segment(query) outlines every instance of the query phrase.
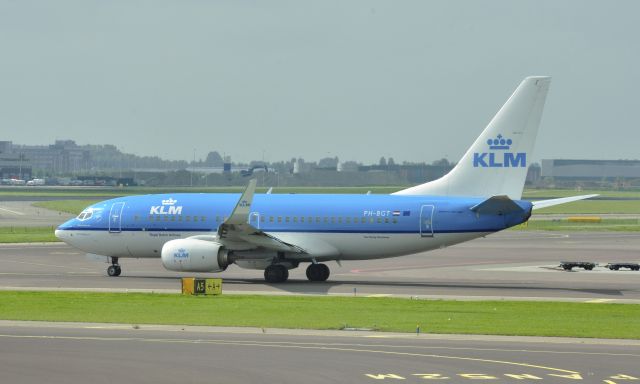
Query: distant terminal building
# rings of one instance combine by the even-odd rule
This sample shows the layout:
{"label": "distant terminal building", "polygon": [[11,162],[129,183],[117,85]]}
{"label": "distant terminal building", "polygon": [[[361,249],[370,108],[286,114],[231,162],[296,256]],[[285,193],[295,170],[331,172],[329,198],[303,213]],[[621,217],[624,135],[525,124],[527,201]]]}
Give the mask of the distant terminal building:
{"label": "distant terminal building", "polygon": [[88,169],[91,161],[90,151],[78,146],[71,140],[58,140],[52,145],[16,145],[9,141],[0,141],[0,153],[7,159],[13,158],[18,159],[22,159],[23,163],[28,162],[27,167],[37,169],[52,174],[59,174],[83,171]]}
{"label": "distant terminal building", "polygon": [[27,180],[31,178],[32,174],[32,165],[28,158],[23,154],[13,152],[13,144],[9,141],[0,141],[0,179],[4,180],[15,179]]}
{"label": "distant terminal building", "polygon": [[588,180],[627,180],[640,179],[640,160],[575,160],[550,159],[542,161],[541,177],[546,178],[580,180],[590,181]]}

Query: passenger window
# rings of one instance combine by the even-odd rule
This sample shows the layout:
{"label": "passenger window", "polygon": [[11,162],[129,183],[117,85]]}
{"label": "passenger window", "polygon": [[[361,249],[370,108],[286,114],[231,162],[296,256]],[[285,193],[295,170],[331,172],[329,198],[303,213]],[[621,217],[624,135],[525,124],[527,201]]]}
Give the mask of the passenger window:
{"label": "passenger window", "polygon": [[154,217],[153,215],[149,215],[148,219],[149,221],[153,221]]}
{"label": "passenger window", "polygon": [[385,217],[384,222],[388,224],[389,223],[389,219],[387,217],[386,219]]}
{"label": "passenger window", "polygon": [[396,224],[397,223],[397,219],[395,218],[393,218],[392,221],[393,224]]}
{"label": "passenger window", "polygon": [[272,223],[274,222],[274,217],[272,216],[269,217],[269,222]]}
{"label": "passenger window", "polygon": [[193,219],[194,222],[197,222],[198,221],[198,217],[196,216],[194,216]]}
{"label": "passenger window", "polygon": [[382,223],[382,219],[381,218],[377,218],[377,223]]}
{"label": "passenger window", "polygon": [[308,217],[308,223],[311,223],[309,224],[313,223],[313,218],[312,217]]}
{"label": "passenger window", "polygon": [[139,220],[139,216],[138,215],[134,215],[134,221],[138,221]]}
{"label": "passenger window", "polygon": [[263,216],[260,217],[260,222],[263,223],[265,222],[265,217]]}
{"label": "passenger window", "polygon": [[331,224],[335,224],[335,217],[331,217]]}
{"label": "passenger window", "polygon": [[374,218],[370,218],[369,222],[372,223],[374,223]]}
{"label": "passenger window", "polygon": [[293,218],[293,222],[296,223],[298,222],[298,218],[294,216]]}
{"label": "passenger window", "polygon": [[282,223],[282,216],[278,216],[277,221],[278,223]]}
{"label": "passenger window", "polygon": [[190,216],[186,216],[186,220],[184,221],[189,222],[190,222],[191,217]]}
{"label": "passenger window", "polygon": [[290,219],[287,215],[285,218],[286,223],[289,223]]}
{"label": "passenger window", "polygon": [[181,222],[182,222],[183,218],[182,216],[178,216],[178,221]]}
{"label": "passenger window", "polygon": [[170,219],[170,221],[174,222],[175,220],[175,215],[172,215]]}
{"label": "passenger window", "polygon": [[206,221],[206,216],[201,216],[201,221],[204,221],[202,222]]}
{"label": "passenger window", "polygon": [[219,222],[220,221],[220,217],[218,216],[216,216],[216,222]]}
{"label": "passenger window", "polygon": [[321,222],[321,218],[320,217],[316,217],[316,223],[320,223]]}
{"label": "passenger window", "polygon": [[163,216],[165,222],[169,221],[169,217],[165,215],[166,216]]}
{"label": "passenger window", "polygon": [[300,217],[300,222],[303,223],[305,222],[305,217]]}
{"label": "passenger window", "polygon": [[338,223],[341,224],[342,222],[342,217],[338,217]]}
{"label": "passenger window", "polygon": [[327,224],[328,222],[328,217],[324,217],[324,223]]}
{"label": "passenger window", "polygon": [[348,217],[344,220],[346,220],[346,224],[350,224],[351,223],[351,219],[352,218]]}

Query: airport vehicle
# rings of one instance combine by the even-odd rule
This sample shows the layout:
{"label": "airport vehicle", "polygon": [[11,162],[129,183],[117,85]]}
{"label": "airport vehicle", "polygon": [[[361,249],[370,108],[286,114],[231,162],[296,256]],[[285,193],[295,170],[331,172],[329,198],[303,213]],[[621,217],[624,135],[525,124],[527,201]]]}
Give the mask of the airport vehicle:
{"label": "airport vehicle", "polygon": [[621,262],[617,263],[609,263],[604,267],[606,267],[611,270],[618,270],[622,268],[627,268],[634,271],[639,271],[640,269],[640,264],[636,263],[632,263]]}
{"label": "airport vehicle", "polygon": [[576,261],[578,262],[568,261],[561,261],[560,266],[565,270],[570,271],[574,268],[582,268],[586,270],[593,270],[597,265],[597,263],[591,262],[584,262]]}
{"label": "airport vehicle", "polygon": [[256,180],[250,180],[243,194],[168,194],[122,197],[91,205],[77,217],[59,226],[55,235],[67,243],[91,254],[108,257],[112,265],[107,269],[110,276],[121,274],[119,258],[161,258],[164,267],[172,271],[221,272],[233,263],[244,268],[264,270],[265,280],[274,283],[287,281],[289,270],[310,262],[306,270],[307,278],[312,281],[326,281],[330,273],[326,261],[359,260],[393,257],[441,248],[487,235],[528,221],[532,210],[596,196],[588,195],[532,202],[520,200],[550,81],[550,77],[527,77],[518,87],[454,168],[442,178],[388,195],[355,195],[255,194]]}
{"label": "airport vehicle", "polygon": [[40,179],[36,178],[31,180],[30,180],[25,184],[28,186],[43,186],[45,185],[45,181],[44,179]]}

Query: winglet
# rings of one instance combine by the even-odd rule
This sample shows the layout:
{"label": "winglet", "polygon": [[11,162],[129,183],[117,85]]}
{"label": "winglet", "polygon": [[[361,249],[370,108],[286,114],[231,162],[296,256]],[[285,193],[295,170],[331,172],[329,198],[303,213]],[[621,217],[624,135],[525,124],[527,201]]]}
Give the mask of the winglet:
{"label": "winglet", "polygon": [[533,209],[534,210],[540,209],[557,205],[590,198],[595,197],[600,195],[596,194],[591,194],[589,195],[584,195],[567,197],[547,200],[532,201]]}
{"label": "winglet", "polygon": [[248,184],[231,214],[229,218],[225,222],[225,224],[230,224],[235,225],[246,224],[248,220],[252,202],[257,183],[257,179],[251,179]]}

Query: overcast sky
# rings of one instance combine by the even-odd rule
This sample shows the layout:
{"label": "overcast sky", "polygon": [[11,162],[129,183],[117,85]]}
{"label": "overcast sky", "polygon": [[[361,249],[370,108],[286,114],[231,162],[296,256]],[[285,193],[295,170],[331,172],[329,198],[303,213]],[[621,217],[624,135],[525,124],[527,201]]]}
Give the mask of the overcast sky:
{"label": "overcast sky", "polygon": [[130,1],[14,1],[0,0],[0,139],[20,144],[50,144],[56,139],[72,139],[81,144],[116,144],[123,152],[189,160],[215,150],[237,161],[261,160],[273,161],[301,157],[309,161],[336,155],[343,161],[377,162],[380,156],[393,157],[397,161],[432,161],[443,157],[457,161],[525,75],[549,75],[553,77],[534,158],[640,159],[640,1],[512,1],[401,1],[294,0],[290,1]]}

